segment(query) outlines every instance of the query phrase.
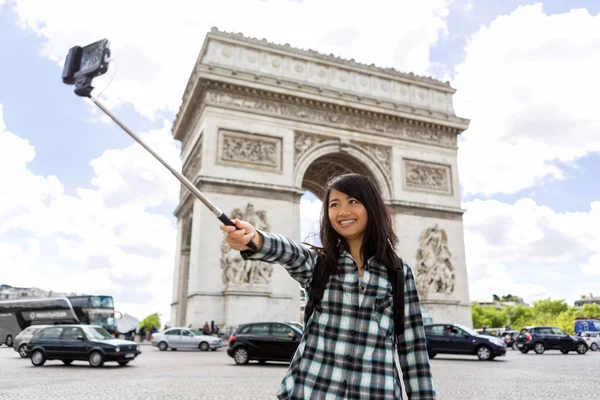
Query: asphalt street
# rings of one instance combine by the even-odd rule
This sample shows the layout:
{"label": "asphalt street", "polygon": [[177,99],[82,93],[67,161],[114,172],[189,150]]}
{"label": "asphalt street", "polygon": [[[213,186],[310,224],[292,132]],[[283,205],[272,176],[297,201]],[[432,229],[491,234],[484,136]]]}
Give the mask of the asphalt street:
{"label": "asphalt street", "polygon": [[[76,399],[145,399],[275,399],[274,394],[286,371],[286,363],[268,363],[263,365],[253,362],[244,366],[238,366],[227,356],[225,347],[215,352],[185,351],[174,351],[161,352],[149,346],[143,346],[141,355],[128,366],[120,367],[115,363],[108,363],[100,369],[92,368],[85,362],[76,362],[67,367],[59,361],[49,361],[42,367],[33,367],[29,359],[21,359],[15,351],[3,345],[0,349],[0,399],[59,399],[63,400]],[[431,362],[439,399],[463,400],[512,399],[563,399],[591,400],[600,398],[600,352],[589,352],[584,355],[571,354],[565,355],[551,350],[544,355],[524,354],[509,350],[506,356],[490,362],[482,362],[473,357],[438,356]]]}

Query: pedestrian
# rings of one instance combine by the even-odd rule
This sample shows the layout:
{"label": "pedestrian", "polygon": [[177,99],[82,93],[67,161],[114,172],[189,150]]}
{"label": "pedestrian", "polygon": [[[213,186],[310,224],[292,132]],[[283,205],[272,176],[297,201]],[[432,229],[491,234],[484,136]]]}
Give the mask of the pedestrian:
{"label": "pedestrian", "polygon": [[140,342],[141,343],[143,342],[146,334],[146,330],[144,325],[142,325],[139,330]]}
{"label": "pedestrian", "polygon": [[206,321],[203,328],[203,334],[208,335],[210,335],[210,328],[208,322],[209,321]]}
{"label": "pedestrian", "polygon": [[[277,393],[279,399],[339,398],[348,399],[402,399],[402,392],[398,371],[395,366],[394,359],[396,344],[406,392],[410,400],[430,400],[436,397],[427,350],[420,305],[414,278],[409,266],[398,262],[395,249],[398,240],[393,230],[391,217],[377,188],[368,177],[356,174],[346,174],[329,179],[324,195],[320,231],[321,247],[298,243],[284,236],[257,230],[246,221],[234,220],[236,227],[221,225],[229,247],[241,251],[242,258],[280,264],[308,291],[318,285],[320,265],[330,272],[321,283],[327,283],[322,299],[306,322],[304,334]],[[390,276],[398,276],[397,271],[404,276],[404,285],[399,297],[404,303],[399,335],[395,330],[395,303]],[[252,240],[258,246],[258,252],[252,253],[246,245]]]}

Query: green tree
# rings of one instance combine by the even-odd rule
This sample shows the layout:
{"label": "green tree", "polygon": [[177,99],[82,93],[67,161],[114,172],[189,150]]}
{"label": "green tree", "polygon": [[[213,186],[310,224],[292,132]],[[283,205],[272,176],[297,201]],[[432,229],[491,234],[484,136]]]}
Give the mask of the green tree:
{"label": "green tree", "polygon": [[578,317],[583,318],[600,318],[600,305],[596,304],[584,304],[580,310],[579,309]]}
{"label": "green tree", "polygon": [[494,307],[482,307],[474,303],[472,305],[472,312],[473,326],[476,328],[481,328],[484,326],[491,328],[500,328],[505,326],[507,322],[508,318],[503,310],[499,310]]}
{"label": "green tree", "polygon": [[160,330],[161,324],[160,316],[158,312],[157,312],[150,315],[149,315],[140,322],[139,327],[145,327],[146,331],[150,330],[153,326]]}
{"label": "green tree", "polygon": [[566,311],[569,307],[564,300],[553,300],[549,298],[534,302],[533,308],[536,315],[544,314],[548,314],[551,316],[558,316],[562,312]]}

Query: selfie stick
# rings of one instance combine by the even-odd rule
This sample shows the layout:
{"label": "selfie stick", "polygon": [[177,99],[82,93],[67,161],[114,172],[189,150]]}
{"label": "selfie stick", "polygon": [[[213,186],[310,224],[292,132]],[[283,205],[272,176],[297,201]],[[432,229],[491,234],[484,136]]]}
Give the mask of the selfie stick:
{"label": "selfie stick", "polygon": [[[204,196],[202,192],[195,187],[188,179],[168,164],[115,116],[107,109],[95,98],[91,94],[93,87],[91,84],[93,78],[88,75],[82,75],[74,79],[75,89],[75,93],[79,96],[88,98],[137,142],[153,156],[177,178],[185,187],[203,203],[207,206],[212,213],[225,225],[237,227],[229,217],[225,214]],[[247,245],[252,251],[257,252],[259,247],[251,240]],[[63,71],[63,81],[68,84],[71,82],[65,81],[65,74]],[[68,55],[65,71],[70,60]]]}

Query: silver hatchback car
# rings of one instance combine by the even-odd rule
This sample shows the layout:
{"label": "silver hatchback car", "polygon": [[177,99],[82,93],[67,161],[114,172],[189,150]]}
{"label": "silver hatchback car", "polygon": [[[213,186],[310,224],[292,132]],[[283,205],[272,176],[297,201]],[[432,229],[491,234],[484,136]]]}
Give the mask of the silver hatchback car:
{"label": "silver hatchback car", "polygon": [[151,341],[152,345],[159,348],[159,350],[164,351],[170,348],[171,350],[184,349],[199,349],[202,351],[206,351],[210,350],[214,351],[221,347],[222,343],[220,337],[212,336],[200,335],[187,328],[183,328],[173,327],[161,332],[153,333]]}
{"label": "silver hatchback car", "polygon": [[15,338],[13,342],[13,349],[18,352],[21,358],[27,358],[28,356],[26,351],[26,347],[29,341],[35,333],[44,328],[51,325],[31,325],[19,333]]}

